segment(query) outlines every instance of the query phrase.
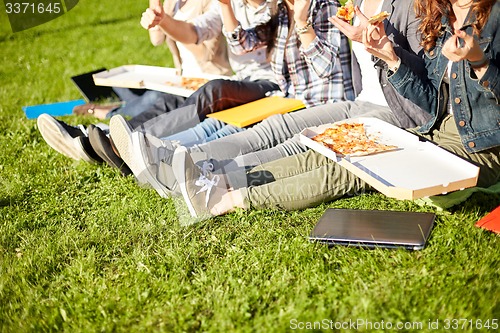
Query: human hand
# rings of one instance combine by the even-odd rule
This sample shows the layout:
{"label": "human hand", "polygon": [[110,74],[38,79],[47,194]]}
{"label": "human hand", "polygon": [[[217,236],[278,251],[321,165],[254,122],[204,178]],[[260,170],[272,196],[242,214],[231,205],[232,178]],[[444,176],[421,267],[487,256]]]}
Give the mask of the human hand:
{"label": "human hand", "polygon": [[[472,35],[468,35],[465,31],[459,30],[455,30],[455,34],[448,39],[443,46],[442,50],[442,54],[451,61],[456,62],[463,60],[467,60],[473,62],[481,61],[485,56],[476,39]],[[464,45],[461,47],[458,39],[462,39],[464,41]]]}
{"label": "human hand", "polygon": [[383,23],[379,22],[374,24],[368,24],[366,29],[364,29],[362,36],[362,41],[364,45],[366,50],[370,53],[384,61],[391,67],[398,61],[398,57],[395,52],[392,43],[387,36],[385,30]]}
{"label": "human hand", "polygon": [[340,18],[336,16],[329,17],[329,21],[333,24],[346,36],[353,41],[362,43],[362,35],[368,24],[368,19],[360,10],[358,6],[355,6],[354,11],[360,22],[359,26],[354,26]]}
{"label": "human hand", "polygon": [[309,12],[310,0],[296,0],[294,3],[294,19],[297,25],[301,27],[306,26],[309,15]]}
{"label": "human hand", "polygon": [[166,15],[163,7],[160,0],[150,0],[149,3],[150,7],[142,14],[141,21],[140,23],[142,27],[148,30],[157,26]]}

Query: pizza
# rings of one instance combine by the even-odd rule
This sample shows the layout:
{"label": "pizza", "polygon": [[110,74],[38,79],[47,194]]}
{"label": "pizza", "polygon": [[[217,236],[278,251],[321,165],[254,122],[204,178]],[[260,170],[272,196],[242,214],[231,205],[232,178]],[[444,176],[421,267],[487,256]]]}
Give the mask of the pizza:
{"label": "pizza", "polygon": [[336,154],[346,156],[361,156],[379,153],[397,149],[398,147],[377,142],[376,138],[370,138],[366,133],[365,126],[361,123],[340,123],[338,124],[334,124],[322,133],[311,138],[312,140],[322,144],[336,153]]}
{"label": "pizza", "polygon": [[375,24],[381,22],[388,17],[389,17],[390,13],[386,12],[388,11],[384,11],[369,18],[368,22],[371,24]]}
{"label": "pizza", "polygon": [[179,86],[186,89],[191,90],[198,90],[198,89],[209,81],[210,80],[205,78],[185,77],[181,77],[181,79],[180,83],[170,82],[172,81],[167,81],[166,84],[172,86]]}
{"label": "pizza", "polygon": [[354,6],[351,0],[348,0],[346,3],[337,10],[336,16],[344,20],[345,21],[350,21],[354,16]]}
{"label": "pizza", "polygon": [[198,90],[198,89],[209,81],[208,79],[202,78],[186,77],[182,77],[181,80],[181,86],[184,88],[192,90]]}

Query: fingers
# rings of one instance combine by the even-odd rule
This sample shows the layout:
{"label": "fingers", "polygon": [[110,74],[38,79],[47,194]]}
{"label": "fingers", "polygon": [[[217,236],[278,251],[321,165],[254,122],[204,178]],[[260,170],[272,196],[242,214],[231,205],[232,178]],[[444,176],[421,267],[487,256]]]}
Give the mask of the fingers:
{"label": "fingers", "polygon": [[368,21],[368,19],[361,11],[359,7],[360,6],[355,6],[354,10],[355,12],[355,14],[358,18],[359,19],[362,26],[366,26]]}
{"label": "fingers", "polygon": [[141,21],[141,26],[146,29],[148,29],[152,28],[157,25],[160,19],[160,18],[154,10],[150,8],[149,8],[142,14]]}
{"label": "fingers", "polygon": [[346,32],[352,27],[351,24],[335,16],[333,16],[328,19],[334,26],[335,26],[343,33],[346,35],[348,35]]}
{"label": "fingers", "polygon": [[381,39],[381,35],[379,27],[379,24],[373,25],[375,24],[368,24],[368,26],[366,28],[366,34],[365,32],[366,37],[366,41],[369,43],[376,42]]}
{"label": "fingers", "polygon": [[159,6],[161,7],[162,5],[160,0],[149,0],[149,8],[155,8]]}

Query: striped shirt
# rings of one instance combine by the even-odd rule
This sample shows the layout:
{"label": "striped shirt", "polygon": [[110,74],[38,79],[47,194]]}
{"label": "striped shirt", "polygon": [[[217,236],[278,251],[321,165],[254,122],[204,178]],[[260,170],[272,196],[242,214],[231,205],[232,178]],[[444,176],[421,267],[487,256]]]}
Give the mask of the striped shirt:
{"label": "striped shirt", "polygon": [[[294,29],[290,32],[289,25],[289,20],[285,3],[279,0],[278,9],[278,34],[273,52],[271,64],[278,83],[282,91],[286,96],[301,99],[307,107],[345,100],[354,100],[355,96],[351,73],[351,55],[347,38],[327,19],[335,14],[339,5],[338,0],[312,0],[309,13],[313,28],[316,34],[315,38],[308,48],[302,47],[300,40]],[[260,40],[254,29],[240,30],[237,35],[225,33],[230,46],[234,53],[239,54],[261,47],[265,41]]]}

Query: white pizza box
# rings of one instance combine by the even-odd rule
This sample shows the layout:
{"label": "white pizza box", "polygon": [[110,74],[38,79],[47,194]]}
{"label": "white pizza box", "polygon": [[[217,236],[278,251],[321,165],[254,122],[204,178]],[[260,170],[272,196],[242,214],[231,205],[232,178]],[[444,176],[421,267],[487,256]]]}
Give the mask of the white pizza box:
{"label": "white pizza box", "polygon": [[[176,69],[165,67],[141,65],[126,65],[104,71],[93,75],[95,85],[129,88],[138,88],[156,90],[181,96],[188,97],[195,91],[193,90],[184,88],[180,86],[181,80],[181,76],[176,74]],[[195,77],[210,79],[223,78],[228,79],[228,76],[213,75],[201,73]]]}
{"label": "white pizza box", "polygon": [[381,153],[357,157],[337,155],[333,151],[321,144],[310,139],[326,130],[331,124],[308,128],[302,131],[300,135],[301,142],[310,148],[328,157],[347,169],[387,196],[392,198],[413,200],[424,197],[452,192],[476,185],[479,173],[479,168],[472,164],[428,141],[420,141],[418,136],[378,119],[372,118],[357,118],[345,120],[341,122],[349,122],[364,123],[367,134],[371,137],[376,137],[378,142],[390,145],[396,145],[398,149]]}

